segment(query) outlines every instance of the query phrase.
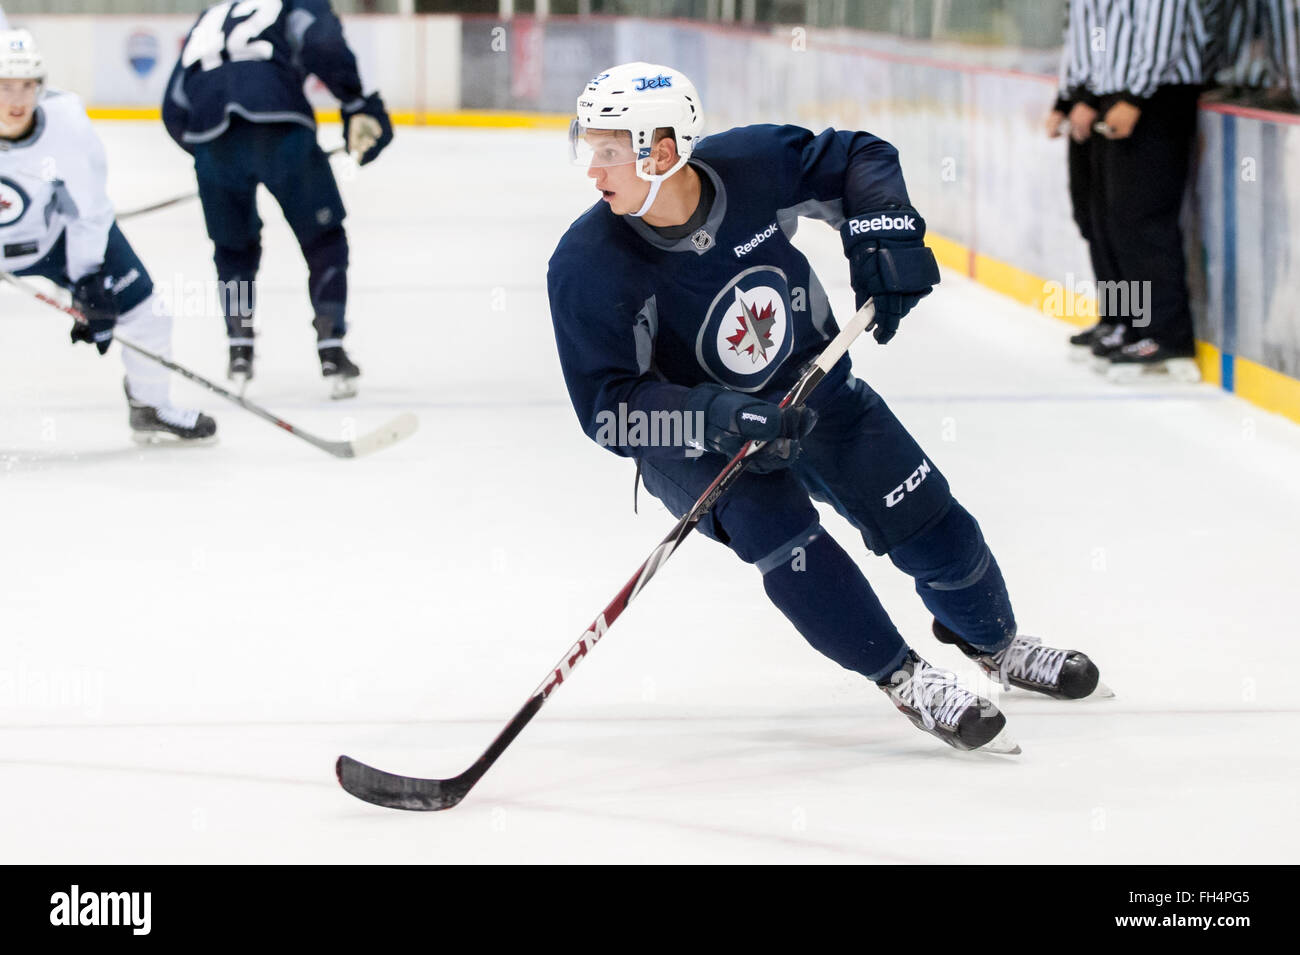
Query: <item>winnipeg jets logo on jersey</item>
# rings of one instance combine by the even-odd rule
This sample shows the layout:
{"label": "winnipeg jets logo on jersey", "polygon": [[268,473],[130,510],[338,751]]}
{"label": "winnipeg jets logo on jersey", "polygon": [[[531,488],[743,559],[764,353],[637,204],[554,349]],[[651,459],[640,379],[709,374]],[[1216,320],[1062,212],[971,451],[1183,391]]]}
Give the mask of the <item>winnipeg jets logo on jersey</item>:
{"label": "winnipeg jets logo on jersey", "polygon": [[0,177],[0,228],[14,223],[21,219],[31,200],[18,184],[6,178]]}
{"label": "winnipeg jets logo on jersey", "polygon": [[[742,313],[736,317],[740,328],[726,339],[733,353],[750,356],[754,364],[767,359],[768,350],[775,347],[770,334],[775,322],[775,305],[778,300],[773,290],[763,289],[773,296],[759,311],[756,306],[746,303],[738,289],[735,297]],[[721,331],[726,332],[726,322]]]}
{"label": "winnipeg jets logo on jersey", "polygon": [[785,273],[772,266],[758,266],[739,273],[714,300],[697,339],[697,357],[712,378],[738,391],[757,391],[765,385],[792,350],[792,335],[789,322],[789,294]]}

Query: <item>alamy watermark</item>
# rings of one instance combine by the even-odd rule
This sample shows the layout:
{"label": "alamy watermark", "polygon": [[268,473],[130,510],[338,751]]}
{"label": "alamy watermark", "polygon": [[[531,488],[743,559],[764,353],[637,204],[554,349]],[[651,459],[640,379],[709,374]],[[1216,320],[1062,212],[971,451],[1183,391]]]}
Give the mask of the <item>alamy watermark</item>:
{"label": "alamy watermark", "polygon": [[78,884],[73,884],[68,892],[56,892],[50,897],[51,909],[49,919],[52,926],[117,926],[130,927],[133,935],[148,935],[151,930],[151,891],[103,892],[82,891]]}
{"label": "alamy watermark", "polygon": [[102,718],[105,696],[105,673],[100,670],[84,667],[50,669],[30,666],[19,660],[15,665],[0,666],[0,709],[7,708],[74,711],[89,719],[97,720]]}
{"label": "alamy watermark", "polygon": [[187,279],[178,274],[170,280],[155,281],[152,307],[156,315],[168,314],[177,318],[209,317],[221,315],[248,320],[252,318],[254,311],[254,282],[250,280],[221,281],[216,279],[204,280]]}
{"label": "alamy watermark", "polygon": [[619,403],[617,411],[603,410],[596,414],[597,431],[593,438],[602,447],[682,447],[686,456],[692,458],[699,457],[704,451],[705,418],[703,412],[629,410],[626,403]]}
{"label": "alamy watermark", "polygon": [[1076,278],[1073,273],[1066,273],[1065,282],[1047,281],[1043,287],[1044,296],[1041,306],[1043,313],[1057,317],[1091,317],[1102,316],[1105,320],[1130,319],[1132,328],[1143,328],[1149,325],[1152,293],[1150,281],[1095,281]]}

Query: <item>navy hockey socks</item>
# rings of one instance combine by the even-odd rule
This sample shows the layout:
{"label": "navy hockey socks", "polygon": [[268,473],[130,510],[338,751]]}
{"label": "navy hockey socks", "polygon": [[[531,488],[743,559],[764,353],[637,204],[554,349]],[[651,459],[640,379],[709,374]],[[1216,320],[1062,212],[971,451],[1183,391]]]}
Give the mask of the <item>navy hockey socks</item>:
{"label": "navy hockey socks", "polygon": [[889,555],[894,564],[915,579],[917,591],[926,607],[942,625],[971,645],[988,652],[996,652],[1009,644],[1016,632],[1016,624],[1004,579],[976,521],[961,505],[954,501],[945,516],[935,525],[916,537],[892,549]]}
{"label": "navy hockey socks", "polygon": [[259,269],[261,254],[260,244],[242,248],[231,248],[217,245],[214,252],[214,259],[220,286],[219,295],[229,338],[233,344],[253,344],[253,320],[256,304],[256,293],[255,280]]}
{"label": "navy hockey socks", "polygon": [[337,344],[346,333],[345,316],[347,297],[347,272],[349,260],[349,249],[343,227],[336,227],[301,247],[309,270],[309,294],[315,315],[319,341]]}
{"label": "navy hockey socks", "polygon": [[764,588],[772,601],[815,649],[844,667],[877,682],[888,679],[909,650],[855,562],[818,523],[755,564],[763,574]]}

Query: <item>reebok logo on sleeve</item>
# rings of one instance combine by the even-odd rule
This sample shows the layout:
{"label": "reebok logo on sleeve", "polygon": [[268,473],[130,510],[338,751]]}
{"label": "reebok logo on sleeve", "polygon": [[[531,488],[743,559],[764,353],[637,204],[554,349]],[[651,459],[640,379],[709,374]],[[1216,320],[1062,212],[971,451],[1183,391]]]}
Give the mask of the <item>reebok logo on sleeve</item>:
{"label": "reebok logo on sleeve", "polygon": [[865,218],[852,219],[848,221],[848,235],[862,235],[886,232],[914,232],[918,229],[915,215],[902,214],[895,216],[883,214]]}

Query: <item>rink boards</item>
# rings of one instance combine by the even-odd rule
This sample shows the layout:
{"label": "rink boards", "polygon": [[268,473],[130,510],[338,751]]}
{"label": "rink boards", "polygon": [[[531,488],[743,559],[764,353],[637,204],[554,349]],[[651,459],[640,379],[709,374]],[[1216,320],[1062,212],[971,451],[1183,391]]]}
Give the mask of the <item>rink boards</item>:
{"label": "rink boards", "polygon": [[[914,204],[926,214],[936,254],[944,264],[1058,318],[1081,325],[1092,321],[1091,268],[1069,210],[1063,142],[1045,139],[1041,120],[1055,92],[1042,52],[974,48],[789,27],[749,33],[682,21],[652,21],[612,17],[497,20],[491,17],[345,17],[364,77],[382,91],[398,122],[448,125],[559,126],[572,107],[573,95],[596,67],[636,59],[670,62],[691,76],[703,94],[711,129],[755,122],[867,128],[899,146]],[[1188,256],[1202,372],[1207,380],[1300,422],[1300,307],[1286,292],[1300,280],[1300,253],[1289,240],[1300,219],[1300,121],[1296,116],[1208,105],[1202,109],[1194,184],[1187,202]],[[60,42],[46,45],[55,83],[82,93],[97,118],[155,117],[173,58],[191,21],[186,16],[98,17],[26,17],[24,23],[45,36],[57,31]],[[310,94],[323,111],[332,106],[328,93],[313,82]]]}

